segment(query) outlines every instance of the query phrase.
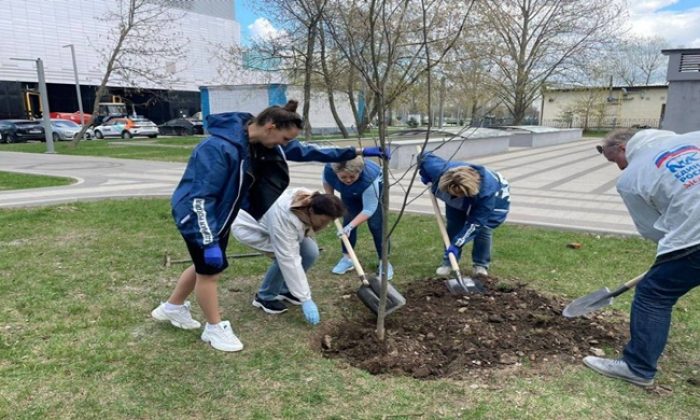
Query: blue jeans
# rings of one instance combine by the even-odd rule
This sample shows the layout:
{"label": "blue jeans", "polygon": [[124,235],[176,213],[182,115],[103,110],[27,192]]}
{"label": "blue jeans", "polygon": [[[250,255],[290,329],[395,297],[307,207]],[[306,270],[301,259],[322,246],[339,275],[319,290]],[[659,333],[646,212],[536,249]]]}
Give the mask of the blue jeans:
{"label": "blue jeans", "polygon": [[[366,222],[372,236],[377,254],[379,259],[381,259],[382,231],[382,213],[381,202],[380,202],[375,212]],[[344,225],[346,225],[356,217],[363,209],[362,197],[353,197],[341,196],[342,201],[347,210],[346,214],[344,217]],[[348,238],[351,245],[354,249],[356,243],[357,235],[357,228],[352,230]],[[346,255],[347,251],[341,241],[342,251]]]}
{"label": "blue jeans", "polygon": [[[289,291],[284,281],[284,279],[276,259],[274,260],[265,275],[258,292],[258,297],[263,300],[272,300],[281,293],[285,293]],[[300,245],[300,254],[302,261],[302,265],[305,272],[314,264],[319,255],[319,249],[317,243],[312,239],[307,237],[303,239]]]}
{"label": "blue jeans", "polygon": [[669,332],[673,307],[679,298],[700,284],[700,249],[695,249],[693,253],[665,261],[663,256],[654,265],[636,287],[634,299],[632,304],[630,326],[630,339],[623,352],[623,359],[628,365],[631,371],[642,378],[649,379],[654,378],[657,368],[657,362],[665,347]]}
{"label": "blue jeans", "polygon": [[[493,229],[499,226],[500,224],[493,226],[480,226],[477,230],[473,241],[472,256],[472,264],[475,266],[489,267],[491,261],[492,245]],[[445,206],[446,210],[446,229],[450,238],[456,237],[467,221],[468,213],[464,211],[449,206]],[[448,259],[443,259],[443,265],[449,266],[450,264]],[[461,256],[461,248],[457,256],[458,261]]]}

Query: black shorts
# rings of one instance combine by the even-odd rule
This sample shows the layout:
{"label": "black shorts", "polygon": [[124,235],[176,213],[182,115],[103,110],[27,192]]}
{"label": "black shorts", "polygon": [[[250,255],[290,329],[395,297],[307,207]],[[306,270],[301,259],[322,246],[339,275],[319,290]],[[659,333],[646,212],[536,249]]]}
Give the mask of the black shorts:
{"label": "black shorts", "polygon": [[204,249],[197,243],[188,241],[187,239],[183,237],[186,243],[190,255],[194,264],[196,273],[206,275],[212,275],[220,273],[226,269],[229,265],[227,260],[226,251],[227,246],[230,234],[230,230],[228,230],[222,234],[219,239],[219,245],[222,251],[223,257],[223,265],[217,268],[206,264],[204,258]]}

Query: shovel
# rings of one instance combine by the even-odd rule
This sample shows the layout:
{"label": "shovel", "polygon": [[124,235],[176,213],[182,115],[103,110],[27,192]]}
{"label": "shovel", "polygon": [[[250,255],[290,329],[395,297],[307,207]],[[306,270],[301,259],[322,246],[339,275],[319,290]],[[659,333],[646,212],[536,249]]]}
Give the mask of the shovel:
{"label": "shovel", "polygon": [[[485,289],[482,283],[470,277],[462,277],[456,257],[450,252],[449,257],[451,268],[457,278],[448,279],[445,283],[451,294],[456,295],[460,295],[472,293],[483,293]],[[450,240],[445,227],[436,198],[432,192],[432,190],[429,190],[434,212],[436,217],[438,226],[446,249],[450,246]]]}
{"label": "shovel", "polygon": [[[354,266],[354,267],[362,282],[361,286],[357,291],[358,298],[376,315],[379,313],[379,305],[381,289],[381,283],[380,279],[373,275],[367,276],[364,271],[352,247],[348,238],[343,232],[343,227],[340,221],[336,218],[335,223],[339,235]],[[406,299],[389,282],[387,290],[387,298],[385,312],[387,316],[406,304]]]}
{"label": "shovel", "polygon": [[618,296],[635,286],[644,277],[646,273],[644,273],[621,285],[615,290],[611,292],[606,286],[587,295],[579,298],[573,301],[565,307],[562,313],[564,317],[571,318],[581,316],[610,305],[613,303],[613,298]]}

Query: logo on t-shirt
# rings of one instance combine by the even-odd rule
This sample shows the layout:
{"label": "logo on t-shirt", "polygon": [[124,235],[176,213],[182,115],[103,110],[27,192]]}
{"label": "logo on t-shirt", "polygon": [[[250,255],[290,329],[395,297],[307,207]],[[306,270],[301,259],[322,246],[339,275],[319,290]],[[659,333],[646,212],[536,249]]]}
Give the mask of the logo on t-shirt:
{"label": "logo on t-shirt", "polygon": [[655,160],[655,164],[657,168],[665,167],[673,176],[687,188],[700,183],[700,148],[693,145],[684,145],[662,153],[656,156]]}

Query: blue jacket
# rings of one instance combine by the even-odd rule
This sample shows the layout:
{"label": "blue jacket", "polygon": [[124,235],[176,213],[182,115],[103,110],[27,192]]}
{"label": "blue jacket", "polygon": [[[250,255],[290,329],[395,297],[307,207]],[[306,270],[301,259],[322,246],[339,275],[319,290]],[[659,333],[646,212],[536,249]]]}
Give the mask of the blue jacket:
{"label": "blue jacket", "polygon": [[333,170],[331,166],[327,164],[324,169],[323,179],[337,191],[341,193],[341,197],[361,197],[365,190],[370,187],[381,173],[381,169],[379,165],[370,160],[364,160],[365,165],[362,172],[356,181],[350,185],[347,185],[340,180]]}
{"label": "blue jacket", "polygon": [[[506,180],[499,174],[483,166],[461,162],[449,162],[429,152],[422,156],[419,170],[421,179],[425,184],[432,183],[431,190],[436,197],[442,200],[449,206],[467,212],[467,221],[464,227],[456,237],[451,239],[456,246],[462,246],[473,239],[479,226],[486,226],[494,229],[505,221],[509,208],[509,186]],[[476,170],[479,174],[481,179],[479,193],[476,197],[454,197],[449,194],[438,189],[440,177],[450,168],[468,166]]]}
{"label": "blue jacket", "polygon": [[[182,178],[171,199],[172,213],[179,231],[186,239],[203,247],[218,243],[220,235],[228,229],[244,204],[261,217],[289,184],[288,170],[286,159],[297,161],[320,161],[325,162],[349,160],[356,156],[355,148],[321,148],[294,140],[285,145],[265,150],[263,158],[254,157],[251,152],[261,151],[261,147],[250,145],[246,127],[253,116],[247,113],[231,113],[211,114],[207,118],[207,126],[210,136],[196,146],[189,160]],[[255,194],[262,190],[265,194]]]}

